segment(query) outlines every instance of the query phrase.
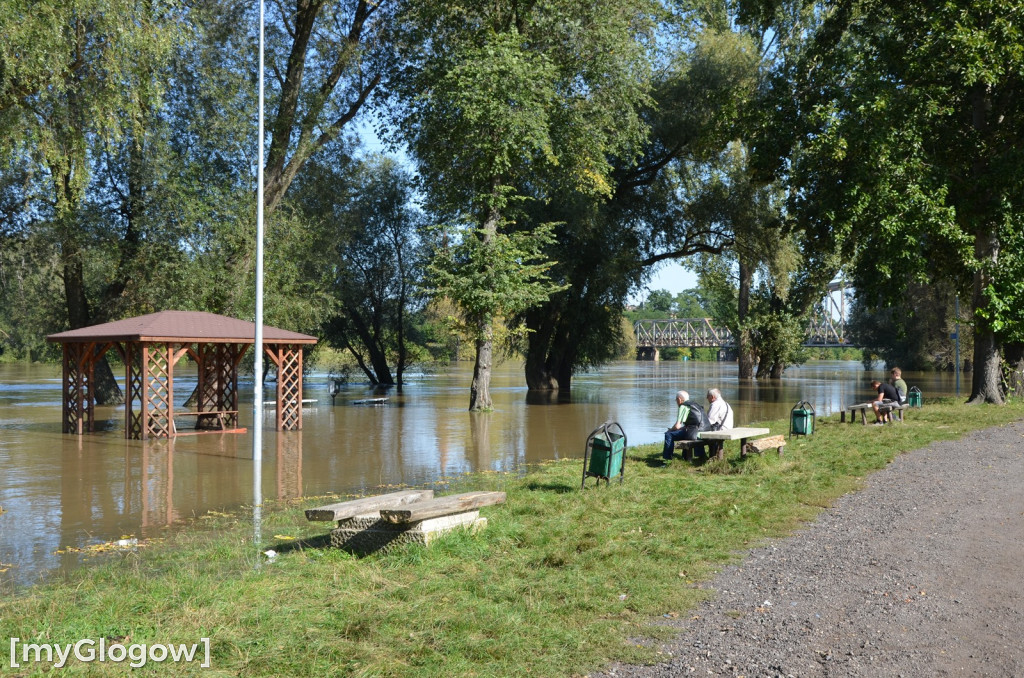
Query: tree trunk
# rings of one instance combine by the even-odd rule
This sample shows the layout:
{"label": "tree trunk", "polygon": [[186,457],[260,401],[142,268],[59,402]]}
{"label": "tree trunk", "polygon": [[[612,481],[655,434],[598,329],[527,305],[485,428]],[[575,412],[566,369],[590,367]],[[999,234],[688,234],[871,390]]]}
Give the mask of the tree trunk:
{"label": "tree trunk", "polygon": [[550,391],[557,390],[559,386],[556,374],[556,370],[551,363],[550,349],[555,329],[555,313],[545,311],[545,307],[541,306],[526,315],[525,323],[529,331],[527,338],[527,344],[524,369],[527,386],[529,391]]}
{"label": "tree trunk", "polygon": [[745,262],[741,255],[739,262],[738,318],[739,330],[736,338],[738,355],[738,378],[743,379],[750,379],[754,373],[755,358],[749,329],[745,325],[749,312],[750,292],[752,284],[753,271]]}
{"label": "tree trunk", "polygon": [[[974,210],[965,210],[965,218],[974,221],[974,255],[978,265],[973,277],[972,303],[975,315],[974,352],[972,379],[972,392],[968,402],[972,404],[985,403],[1004,404],[1005,400],[1000,386],[1001,371],[999,342],[994,332],[987,322],[977,317],[977,311],[987,303],[985,292],[993,278],[988,268],[998,266],[999,256],[998,228],[987,221],[986,217],[991,207],[992,199],[983,182],[987,170],[984,156],[980,152],[972,164],[972,178],[977,188],[972,197]],[[972,104],[972,125],[979,138],[986,138],[989,126],[989,117],[991,113],[991,90],[989,85],[980,82],[971,89],[970,95]]]}
{"label": "tree trunk", "polygon": [[489,391],[493,354],[493,329],[492,322],[486,319],[482,319],[477,322],[477,330],[480,336],[475,342],[476,352],[473,377],[471,388],[470,411],[490,411],[493,405]]}
{"label": "tree trunk", "polygon": [[[975,324],[972,382],[972,392],[968,402],[972,404],[987,403],[1004,404],[1005,400],[1001,387],[1001,367],[1000,344],[994,332],[985,321],[978,319]],[[997,263],[999,247],[998,237],[994,230],[980,227],[975,235],[975,258],[982,264],[974,274],[972,300],[975,311],[986,303],[985,290],[991,282],[991,276],[986,267]]]}
{"label": "tree trunk", "polygon": [[[64,285],[70,329],[79,329],[91,325],[90,313],[86,296],[83,267],[81,260],[76,254],[65,261],[63,271]],[[124,397],[105,356],[95,363],[93,374],[96,402],[102,405],[111,405],[123,403]],[[76,247],[72,244],[65,244],[63,248],[67,251],[68,247]]]}
{"label": "tree trunk", "polygon": [[974,343],[974,369],[972,373],[972,391],[968,404],[988,403],[999,404],[1005,403],[1001,387],[1001,360],[998,342],[994,332],[979,325],[975,328]]}
{"label": "tree trunk", "polygon": [[557,379],[546,363],[545,351],[541,348],[534,348],[532,340],[527,351],[524,370],[528,391],[550,391],[557,390],[559,386]]}
{"label": "tree trunk", "polygon": [[1024,342],[1013,342],[1004,344],[1003,350],[1006,363],[1008,367],[1006,378],[1006,391],[1008,395],[1012,395],[1018,397],[1024,396]]}

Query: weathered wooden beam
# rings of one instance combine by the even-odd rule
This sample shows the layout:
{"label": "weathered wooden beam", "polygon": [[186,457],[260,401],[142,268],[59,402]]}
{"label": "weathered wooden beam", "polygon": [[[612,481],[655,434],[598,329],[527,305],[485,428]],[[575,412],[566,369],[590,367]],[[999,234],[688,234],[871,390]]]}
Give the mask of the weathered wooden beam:
{"label": "weathered wooden beam", "polygon": [[380,513],[383,520],[393,523],[408,523],[472,510],[483,506],[504,503],[507,494],[503,492],[482,491],[452,495],[406,505],[400,508],[381,509]]}
{"label": "weathered wooden beam", "polygon": [[374,512],[382,509],[395,507],[414,502],[432,500],[435,491],[428,490],[405,490],[387,494],[368,497],[342,502],[306,510],[305,514],[308,521],[337,521],[349,519],[355,516]]}

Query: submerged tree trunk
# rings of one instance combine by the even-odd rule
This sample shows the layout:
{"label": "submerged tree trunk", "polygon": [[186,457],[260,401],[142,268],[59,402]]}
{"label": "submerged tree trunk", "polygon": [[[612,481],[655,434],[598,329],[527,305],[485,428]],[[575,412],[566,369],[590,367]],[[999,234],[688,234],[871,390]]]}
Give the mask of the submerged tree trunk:
{"label": "submerged tree trunk", "polygon": [[[85,287],[83,265],[77,252],[65,260],[63,271],[64,285],[70,329],[78,329],[92,325]],[[95,363],[93,375],[95,394],[97,404],[110,405],[123,403],[124,399],[108,361],[105,356]],[[66,252],[75,245],[65,243],[62,249]]]}
{"label": "submerged tree trunk", "polygon": [[493,323],[488,319],[480,319],[477,324],[477,330],[480,337],[475,341],[476,353],[473,376],[469,411],[486,411],[491,410],[493,405],[489,391],[493,356]]}
{"label": "submerged tree trunk", "polygon": [[[492,409],[492,402],[489,389],[490,385],[493,356],[493,319],[490,315],[480,314],[474,320],[476,335],[475,344],[476,352],[473,378],[471,386],[470,411],[488,411]],[[482,243],[485,252],[493,242],[500,220],[500,215],[497,210],[492,208],[485,221],[481,230]],[[495,179],[495,188],[499,185]],[[485,265],[490,265],[488,261]]]}

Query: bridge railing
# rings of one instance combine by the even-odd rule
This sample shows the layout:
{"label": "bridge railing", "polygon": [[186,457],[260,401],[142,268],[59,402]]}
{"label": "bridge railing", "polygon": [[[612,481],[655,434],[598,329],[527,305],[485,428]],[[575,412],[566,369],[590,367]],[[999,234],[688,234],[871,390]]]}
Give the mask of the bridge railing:
{"label": "bridge railing", "polygon": [[[639,320],[633,324],[638,348],[695,347],[734,347],[736,343],[732,332],[723,325],[714,325],[712,318],[685,318],[681,319],[657,319]],[[846,347],[851,345],[845,338],[844,323],[824,313],[815,312],[811,315],[803,345],[809,347]]]}
{"label": "bridge railing", "polygon": [[735,345],[735,341],[730,330],[724,326],[713,326],[711,318],[690,318],[686,319],[638,320],[634,325],[638,346],[645,347],[723,347]]}

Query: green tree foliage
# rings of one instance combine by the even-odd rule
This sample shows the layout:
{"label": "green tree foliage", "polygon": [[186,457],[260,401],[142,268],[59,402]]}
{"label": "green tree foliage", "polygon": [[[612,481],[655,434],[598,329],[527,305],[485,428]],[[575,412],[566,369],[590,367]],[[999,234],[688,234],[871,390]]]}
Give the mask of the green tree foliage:
{"label": "green tree foliage", "polygon": [[[90,325],[94,318],[87,282],[96,243],[95,215],[84,203],[93,172],[92,158],[103,152],[104,145],[114,143],[144,126],[144,119],[159,102],[163,83],[155,75],[170,53],[179,30],[175,2],[156,7],[131,0],[81,0],[69,3],[56,0],[31,4],[7,3],[0,11],[0,34],[6,35],[0,53],[0,151],[13,166],[25,170],[32,180],[31,200],[25,202],[35,231],[50,238],[59,252],[67,322],[71,329]],[[97,366],[98,399],[103,403],[120,399],[120,392],[105,361]]]}
{"label": "green tree foliage", "polygon": [[[955,288],[948,283],[926,284],[910,282],[895,303],[881,304],[870,306],[863,302],[855,304],[850,316],[849,328],[853,342],[857,345],[864,347],[865,353],[879,357],[889,365],[911,370],[952,370],[955,364],[954,340],[951,335],[955,330]],[[961,333],[961,355],[971,356],[971,337],[969,333]]]}
{"label": "green tree foliage", "polygon": [[[790,149],[776,155],[788,158],[794,212],[814,229],[816,254],[860,259],[854,280],[860,293],[871,299],[895,299],[908,280],[959,282],[965,272],[973,276],[971,298],[975,314],[972,401],[1002,402],[999,379],[1000,316],[1006,316],[996,298],[1015,293],[1012,286],[999,283],[1005,271],[1003,241],[1021,231],[1022,105],[1019,95],[1024,62],[1021,29],[1024,6],[1017,2],[916,2],[891,4],[865,1],[814,5],[818,19],[803,50],[778,73],[775,92],[786,92],[772,109],[783,113],[775,129],[793,131],[782,143]],[[757,3],[758,8],[781,6],[771,3]]]}

